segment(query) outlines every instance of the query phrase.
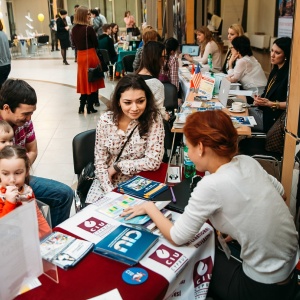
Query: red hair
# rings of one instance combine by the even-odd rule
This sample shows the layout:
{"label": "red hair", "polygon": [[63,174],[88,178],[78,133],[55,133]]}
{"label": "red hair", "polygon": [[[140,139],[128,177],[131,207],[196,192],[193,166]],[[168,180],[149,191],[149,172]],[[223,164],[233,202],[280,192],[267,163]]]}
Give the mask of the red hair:
{"label": "red hair", "polygon": [[189,142],[194,146],[198,145],[200,141],[203,145],[203,146],[211,148],[216,154],[223,157],[227,157],[231,158],[237,154],[238,146],[237,147],[238,136],[237,132],[230,118],[227,114],[220,110],[215,110],[213,111],[209,111],[192,113],[187,119],[184,127],[183,132]]}

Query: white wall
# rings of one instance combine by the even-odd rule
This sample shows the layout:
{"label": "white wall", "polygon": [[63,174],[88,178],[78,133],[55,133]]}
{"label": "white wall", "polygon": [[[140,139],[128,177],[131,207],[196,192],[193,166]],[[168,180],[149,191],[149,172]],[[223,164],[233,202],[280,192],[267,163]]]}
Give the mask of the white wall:
{"label": "white wall", "polygon": [[275,14],[276,0],[248,0],[248,8],[247,29],[247,33],[252,34],[255,32],[263,32],[268,35],[273,36],[275,21]]}
{"label": "white wall", "polygon": [[[14,17],[16,25],[16,32],[19,36],[21,34],[26,37],[26,29],[29,30],[25,23],[30,23],[26,20],[25,16],[30,12],[30,16],[33,21],[31,24],[34,28],[33,31],[37,30],[39,34],[40,33],[50,34],[49,23],[50,23],[49,19],[49,15],[48,2],[47,0],[12,0],[13,5]],[[45,17],[43,23],[38,20],[38,13],[42,13]]]}
{"label": "white wall", "polygon": [[10,38],[9,27],[7,11],[6,1],[2,0],[2,1],[0,0],[0,11],[3,16],[1,19],[3,26],[4,26],[4,30],[3,30],[6,34],[9,40]]}

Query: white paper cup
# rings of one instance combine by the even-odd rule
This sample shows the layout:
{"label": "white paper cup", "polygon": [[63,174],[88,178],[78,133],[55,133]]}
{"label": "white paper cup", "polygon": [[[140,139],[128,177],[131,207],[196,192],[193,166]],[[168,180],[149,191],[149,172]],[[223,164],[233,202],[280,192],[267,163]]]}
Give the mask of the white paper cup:
{"label": "white paper cup", "polygon": [[242,111],[243,107],[243,104],[240,102],[233,102],[231,107],[233,111]]}

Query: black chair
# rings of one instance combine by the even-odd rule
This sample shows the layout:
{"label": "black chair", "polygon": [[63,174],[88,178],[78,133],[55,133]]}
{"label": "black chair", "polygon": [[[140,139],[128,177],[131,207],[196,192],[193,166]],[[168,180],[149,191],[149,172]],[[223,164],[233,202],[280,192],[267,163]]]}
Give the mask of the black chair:
{"label": "black chair", "polygon": [[37,41],[37,47],[38,51],[40,47],[41,50],[41,47],[46,46],[48,47],[49,54],[50,52],[49,39],[50,39],[49,35],[41,35],[43,36],[38,36]]}
{"label": "black chair", "polygon": [[72,142],[73,156],[74,171],[77,176],[79,177],[84,167],[90,162],[94,161],[94,153],[95,143],[96,129],[92,129],[80,133],[78,134],[74,137]]}
{"label": "black chair", "polygon": [[[176,149],[181,143],[182,138],[183,134],[177,133],[174,138],[174,133],[170,132],[173,125],[173,123],[175,119],[175,112],[178,108],[178,94],[177,87],[169,82],[163,82],[164,88],[164,92],[165,96],[164,105],[166,109],[166,111],[171,112],[172,112],[172,116],[168,122],[164,120],[165,138],[164,142],[165,154],[163,160],[163,162],[168,162],[169,160],[168,155],[168,151],[171,151],[170,156],[172,157],[175,153]],[[173,138],[174,140],[174,145],[173,142]]]}
{"label": "black chair", "polygon": [[108,67],[107,77],[108,76],[109,78],[109,73],[112,68],[113,80],[114,78],[115,70],[115,66],[116,65],[111,63],[109,55],[108,50],[104,49],[100,49],[100,51],[103,57],[105,63]]}
{"label": "black chair", "polygon": [[135,55],[133,54],[129,55],[127,55],[122,58],[123,69],[124,69],[125,74],[133,73],[134,72],[133,68],[133,64],[135,57]]}

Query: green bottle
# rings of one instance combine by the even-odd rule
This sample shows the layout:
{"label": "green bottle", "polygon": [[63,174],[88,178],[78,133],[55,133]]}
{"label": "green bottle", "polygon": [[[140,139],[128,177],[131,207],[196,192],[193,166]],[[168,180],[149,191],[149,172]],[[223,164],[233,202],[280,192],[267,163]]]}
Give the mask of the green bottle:
{"label": "green bottle", "polygon": [[194,164],[190,159],[188,155],[188,148],[185,144],[184,149],[184,176],[185,178],[189,178],[193,177],[196,173],[196,169]]}
{"label": "green bottle", "polygon": [[213,69],[212,54],[209,54],[208,57],[208,63],[210,71]]}

